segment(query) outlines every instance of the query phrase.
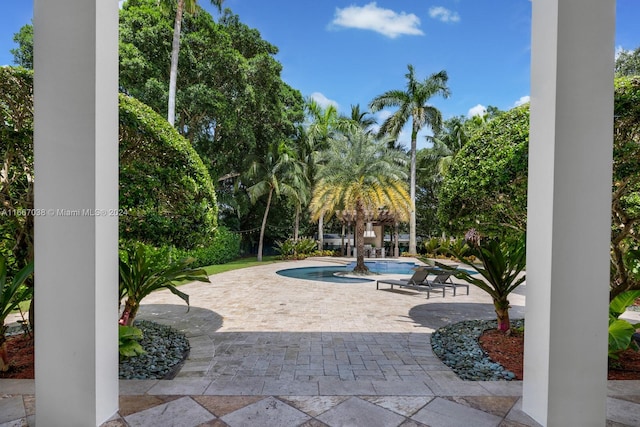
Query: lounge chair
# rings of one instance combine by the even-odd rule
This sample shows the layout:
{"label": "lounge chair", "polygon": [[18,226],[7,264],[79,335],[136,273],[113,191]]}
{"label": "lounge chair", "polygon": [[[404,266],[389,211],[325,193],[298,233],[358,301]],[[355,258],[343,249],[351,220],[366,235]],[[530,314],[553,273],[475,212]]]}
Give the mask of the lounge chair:
{"label": "lounge chair", "polygon": [[440,289],[434,289],[426,280],[428,276],[432,272],[432,268],[418,267],[414,273],[410,278],[405,280],[387,279],[381,279],[376,282],[376,289],[379,289],[379,284],[382,283],[391,285],[391,291],[394,285],[398,286],[402,288],[407,288],[423,292],[427,292],[427,298],[429,298],[431,292],[442,292],[444,298],[444,288]]}
{"label": "lounge chair", "polygon": [[456,296],[457,287],[462,287],[466,288],[466,294],[469,295],[469,285],[461,283],[454,283],[451,278],[453,271],[447,271],[439,270],[435,278],[431,280],[427,280],[427,283],[433,288],[442,288],[443,294],[445,288],[451,288],[453,292],[453,296]]}

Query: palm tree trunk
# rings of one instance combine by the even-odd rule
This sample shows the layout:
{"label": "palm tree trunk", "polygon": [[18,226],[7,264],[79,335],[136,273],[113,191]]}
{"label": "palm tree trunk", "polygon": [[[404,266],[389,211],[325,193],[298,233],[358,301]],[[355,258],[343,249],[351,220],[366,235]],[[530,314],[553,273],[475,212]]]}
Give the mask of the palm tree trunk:
{"label": "palm tree trunk", "polygon": [[416,214],[415,210],[416,192],[416,173],[417,139],[417,130],[415,126],[415,119],[414,121],[411,140],[410,179],[410,198],[411,202],[410,211],[410,225],[409,248],[409,254],[417,254],[416,239]]}
{"label": "palm tree trunk", "polygon": [[324,215],[321,215],[318,221],[318,250],[322,251],[323,249],[324,242],[323,233],[323,225]]}
{"label": "palm tree trunk", "polygon": [[174,126],[175,122],[176,89],[177,85],[177,75],[180,44],[181,26],[185,0],[178,0],[177,3],[173,37],[170,70],[170,76],[168,100],[168,117],[167,119],[171,126]]}
{"label": "palm tree trunk", "polygon": [[356,244],[357,250],[356,265],[353,271],[356,273],[366,273],[369,271],[367,267],[364,262],[364,233],[365,229],[364,210],[360,203],[356,207],[356,238],[357,236]]}
{"label": "palm tree trunk", "polygon": [[294,223],[294,241],[297,242],[299,238],[299,227],[300,211],[300,207],[299,203],[296,207],[296,211]]}
{"label": "palm tree trunk", "polygon": [[508,300],[504,299],[505,300],[494,300],[494,307],[497,317],[497,329],[502,332],[506,332],[510,330],[510,326],[509,310],[510,306]]}
{"label": "palm tree trunk", "polygon": [[262,261],[263,257],[263,243],[267,220],[268,215],[272,198],[273,190],[272,186],[269,192],[266,208],[263,218],[260,234],[258,250],[257,261]]}

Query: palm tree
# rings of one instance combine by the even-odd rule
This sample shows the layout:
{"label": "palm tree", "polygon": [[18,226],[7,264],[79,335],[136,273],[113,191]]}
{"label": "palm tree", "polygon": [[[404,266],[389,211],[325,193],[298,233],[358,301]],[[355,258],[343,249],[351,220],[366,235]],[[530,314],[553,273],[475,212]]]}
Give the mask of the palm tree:
{"label": "palm tree", "polygon": [[[305,159],[308,166],[308,171],[310,176],[314,175],[319,153],[328,147],[328,140],[337,130],[342,121],[335,106],[330,104],[326,108],[322,108],[314,99],[308,99],[306,106],[311,121],[307,129],[307,145],[305,149]],[[323,233],[324,215],[319,215],[317,219],[318,221],[318,247],[321,251],[323,247]]]}
{"label": "palm tree", "polygon": [[[182,19],[184,11],[192,14],[197,12],[197,0],[160,0],[165,6],[174,1],[176,2],[176,14],[175,16],[171,58],[169,91],[168,102],[168,121],[173,127],[175,123],[175,113],[176,97],[177,79],[178,63],[180,47],[180,40]],[[210,0],[213,5],[217,7],[218,11],[221,11],[223,0]]]}
{"label": "palm tree", "polygon": [[387,148],[387,139],[378,139],[361,128],[352,128],[346,133],[333,135],[329,141],[330,147],[321,153],[321,163],[316,176],[317,181],[310,206],[311,215],[314,219],[326,213],[331,214],[339,210],[355,212],[356,222],[357,259],[354,272],[365,274],[368,270],[364,262],[364,241],[365,215],[375,216],[379,209],[386,208],[392,210],[403,219],[406,219],[411,203],[406,187],[406,157],[402,152]]}
{"label": "palm tree", "polygon": [[411,143],[410,188],[411,205],[410,220],[410,233],[409,252],[416,254],[416,220],[415,211],[416,189],[416,168],[417,134],[423,127],[428,126],[435,130],[442,124],[442,117],[440,111],[428,103],[433,96],[440,95],[446,98],[451,94],[447,86],[448,76],[444,70],[431,75],[422,82],[417,80],[415,74],[413,66],[409,64],[408,69],[406,90],[390,90],[376,97],[371,103],[369,108],[375,112],[387,107],[398,107],[398,110],[385,121],[380,128],[379,135],[388,134],[396,138],[410,118],[412,122]]}
{"label": "palm tree", "polygon": [[264,236],[270,207],[274,195],[277,197],[283,195],[292,199],[300,197],[300,188],[304,188],[306,179],[305,165],[297,157],[294,151],[283,142],[270,144],[265,156],[251,162],[247,172],[247,177],[257,179],[256,183],[247,189],[251,202],[255,204],[262,196],[267,195],[267,201],[261,227],[258,250],[257,260],[262,262]]}
{"label": "palm tree", "polygon": [[350,126],[357,126],[363,129],[367,133],[372,133],[371,127],[377,124],[376,119],[370,115],[369,111],[361,111],[360,104],[351,105],[351,116],[340,116],[340,122],[337,127],[342,130],[348,130]]}

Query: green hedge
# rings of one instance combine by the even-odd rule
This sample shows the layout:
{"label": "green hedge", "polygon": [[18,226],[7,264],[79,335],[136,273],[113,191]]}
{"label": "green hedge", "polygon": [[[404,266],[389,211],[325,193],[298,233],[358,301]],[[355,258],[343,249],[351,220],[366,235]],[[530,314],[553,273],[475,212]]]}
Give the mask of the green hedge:
{"label": "green hedge", "polygon": [[215,194],[208,171],[188,140],[184,139],[168,122],[149,107],[135,99],[121,94],[119,99],[120,105],[120,208],[127,213],[120,218],[120,237],[127,240],[136,240],[155,246],[173,246],[185,249],[191,249],[210,241],[217,224],[217,208]]}
{"label": "green hedge", "polygon": [[442,185],[439,196],[438,219],[442,227],[453,235],[461,235],[473,226],[484,234],[491,235],[499,235],[513,228],[523,230],[526,226],[527,167],[529,134],[529,105],[527,104],[504,113],[487,124],[484,128],[477,132],[455,157]]}
{"label": "green hedge", "polygon": [[[214,239],[204,245],[188,250],[178,248],[169,245],[155,246],[147,244],[143,244],[144,249],[152,259],[156,265],[166,265],[169,260],[177,260],[189,257],[197,259],[190,267],[202,267],[213,265],[223,264],[236,259],[240,256],[240,248],[241,238],[239,234],[230,231],[223,226],[216,230]],[[136,243],[135,239],[127,241],[121,240],[121,248]]]}

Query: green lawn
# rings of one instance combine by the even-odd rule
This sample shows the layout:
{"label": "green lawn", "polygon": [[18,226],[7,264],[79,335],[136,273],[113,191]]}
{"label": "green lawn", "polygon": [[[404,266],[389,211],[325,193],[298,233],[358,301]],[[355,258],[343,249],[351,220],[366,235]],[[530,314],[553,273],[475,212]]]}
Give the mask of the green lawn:
{"label": "green lawn", "polygon": [[228,271],[250,267],[260,265],[278,262],[279,261],[278,256],[265,256],[261,262],[258,262],[255,257],[244,258],[236,260],[223,264],[218,265],[214,265],[203,267],[208,275],[212,275]]}

